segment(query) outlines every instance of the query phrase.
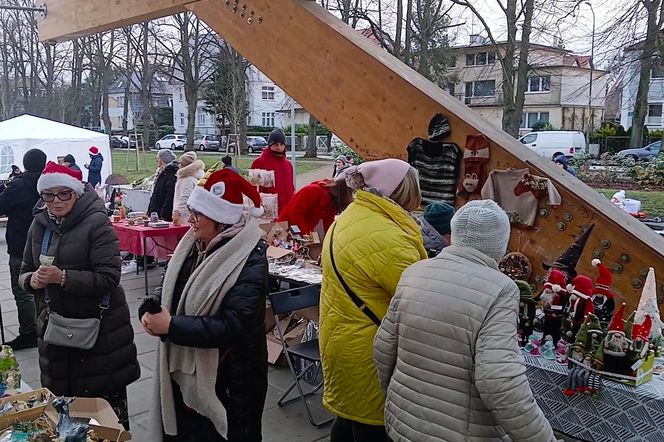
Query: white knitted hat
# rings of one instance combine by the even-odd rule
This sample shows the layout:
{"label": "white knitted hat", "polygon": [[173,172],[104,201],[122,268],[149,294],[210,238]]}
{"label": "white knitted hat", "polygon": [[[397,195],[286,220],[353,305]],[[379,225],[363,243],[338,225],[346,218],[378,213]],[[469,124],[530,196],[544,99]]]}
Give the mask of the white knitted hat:
{"label": "white knitted hat", "polygon": [[500,259],[505,255],[510,235],[510,224],[507,214],[492,200],[475,200],[469,202],[457,211],[451,221],[451,241],[452,245],[471,247],[496,260]]}

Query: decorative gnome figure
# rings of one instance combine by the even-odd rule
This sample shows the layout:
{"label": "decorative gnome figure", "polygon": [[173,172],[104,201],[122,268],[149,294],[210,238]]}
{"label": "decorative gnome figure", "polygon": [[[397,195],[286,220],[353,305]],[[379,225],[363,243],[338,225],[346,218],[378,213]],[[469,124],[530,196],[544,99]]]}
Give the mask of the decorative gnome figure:
{"label": "decorative gnome figure", "polygon": [[572,331],[575,335],[584,321],[585,317],[590,313],[593,313],[593,305],[591,297],[593,292],[593,284],[592,279],[584,275],[578,275],[573,279],[572,283],[567,286],[567,290],[570,295],[570,316],[572,320]]}
{"label": "decorative gnome figure", "polygon": [[487,138],[481,134],[476,135],[467,135],[463,159],[465,175],[458,187],[457,192],[457,196],[465,198],[478,193],[484,184],[488,175],[487,171],[487,167],[489,160],[489,143]]}
{"label": "decorative gnome figure", "polygon": [[552,337],[554,345],[561,339],[562,321],[568,303],[569,297],[566,287],[566,279],[564,273],[552,268],[544,285],[544,289],[537,299],[543,308],[545,316],[544,321],[544,336],[548,335]]}
{"label": "decorative gnome figure", "polygon": [[594,228],[594,224],[591,224],[576,240],[570,247],[566,250],[552,263],[548,263],[544,262],[542,265],[545,270],[556,269],[561,271],[565,274],[567,283],[572,283],[572,280],[577,276],[576,267],[582,255],[588,240]]}
{"label": "decorative gnome figure", "polygon": [[632,330],[632,338],[629,349],[632,353],[631,356],[631,361],[633,361],[644,358],[648,353],[649,343],[653,323],[650,316],[647,314],[641,324],[634,323]]}
{"label": "decorative gnome figure", "polygon": [[591,353],[594,354],[602,345],[604,338],[604,332],[600,324],[598,317],[593,313],[588,313],[587,317],[588,327],[588,334],[590,342],[591,349]]}
{"label": "decorative gnome figure", "polygon": [[576,335],[576,339],[569,347],[569,351],[568,355],[570,362],[570,367],[573,366],[572,362],[578,364],[582,364],[584,359],[585,355],[589,353],[591,349],[590,344],[588,333],[588,325],[586,321],[583,321],[582,325]]}
{"label": "decorative gnome figure", "polygon": [[638,323],[642,323],[646,315],[650,316],[652,323],[651,335],[649,337],[650,342],[654,347],[657,355],[659,345],[662,339],[662,329],[664,325],[661,319],[658,305],[657,296],[655,272],[653,268],[650,267],[642,292],[635,315],[634,321]]}
{"label": "decorative gnome figure", "polygon": [[596,358],[602,360],[604,369],[609,372],[621,374],[627,373],[627,368],[628,364],[627,357],[627,352],[629,345],[629,341],[625,333],[623,320],[626,304],[622,303],[620,307],[615,312],[609,325],[606,337],[602,345],[601,354],[597,354]]}
{"label": "decorative gnome figure", "polygon": [[525,346],[528,338],[533,333],[536,309],[537,304],[533,298],[531,289],[529,284],[524,281],[517,280],[515,281],[520,291],[520,299],[518,333],[520,337],[520,346]]}
{"label": "decorative gnome figure", "polygon": [[599,275],[595,283],[592,299],[595,313],[599,319],[602,328],[605,329],[610,321],[615,307],[614,294],[611,290],[612,277],[611,273],[602,263],[599,259],[594,259],[591,264],[598,269]]}

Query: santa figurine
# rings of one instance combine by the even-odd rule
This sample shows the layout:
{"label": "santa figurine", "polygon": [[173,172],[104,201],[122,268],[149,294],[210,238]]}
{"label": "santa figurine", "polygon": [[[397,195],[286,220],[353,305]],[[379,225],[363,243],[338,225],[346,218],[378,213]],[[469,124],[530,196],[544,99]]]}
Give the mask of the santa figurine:
{"label": "santa figurine", "polygon": [[611,291],[612,277],[611,272],[605,267],[599,259],[594,259],[591,264],[598,269],[599,275],[595,283],[592,299],[595,313],[599,319],[601,325],[603,329],[606,329],[612,317],[615,306],[615,294]]}
{"label": "santa figurine", "polygon": [[551,269],[544,285],[544,289],[537,299],[543,308],[545,316],[544,321],[544,329],[543,334],[551,336],[553,341],[554,345],[561,339],[562,320],[565,313],[569,297],[566,287],[566,278],[564,273],[556,269]]}
{"label": "santa figurine", "polygon": [[634,324],[632,330],[632,340],[629,349],[632,353],[632,359],[642,359],[647,355],[652,327],[652,318],[647,314],[642,324]]}
{"label": "santa figurine", "polygon": [[567,286],[567,291],[570,295],[570,315],[572,322],[572,333],[575,335],[583,323],[586,316],[590,313],[594,312],[592,300],[593,288],[593,283],[590,277],[583,275],[577,275],[572,281],[572,283]]}
{"label": "santa figurine", "polygon": [[601,350],[601,356],[598,355],[598,359],[602,359],[605,370],[613,373],[624,374],[627,372],[627,368],[628,362],[626,356],[629,345],[629,341],[625,333],[623,317],[626,304],[622,303],[620,307],[615,312],[610,323],[607,331],[607,335],[603,343]]}

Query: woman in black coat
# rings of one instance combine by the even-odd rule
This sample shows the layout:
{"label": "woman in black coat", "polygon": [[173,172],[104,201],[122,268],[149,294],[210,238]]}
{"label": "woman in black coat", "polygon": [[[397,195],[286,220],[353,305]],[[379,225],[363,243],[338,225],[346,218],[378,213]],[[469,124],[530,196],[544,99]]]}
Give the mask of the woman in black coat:
{"label": "woman in black coat", "polygon": [[[102,201],[91,186],[81,183],[82,174],[49,161],[36,186],[44,203],[34,211],[34,220],[29,230],[19,281],[24,289],[34,294],[37,301],[38,321],[37,330],[41,384],[59,396],[103,397],[111,404],[123,424],[128,428],[128,419],[126,386],[139,378],[140,372],[129,313],[123,289],[120,285],[121,263],[118,238],[108,218]],[[49,319],[49,310],[66,318],[101,318],[98,337],[92,349],[86,350],[47,343],[44,336]],[[105,296],[109,302],[108,308],[102,312],[100,306]],[[52,232],[50,242],[42,240],[48,231]]]}
{"label": "woman in black coat", "polygon": [[169,149],[161,149],[157,155],[157,163],[158,167],[157,176],[154,185],[153,192],[150,199],[148,210],[148,215],[155,211],[161,220],[172,221],[173,204],[178,167],[177,158]]}
{"label": "woman in black coat", "polygon": [[156,430],[168,441],[212,441],[257,442],[262,440],[261,420],[267,389],[267,353],[264,324],[267,272],[266,243],[261,238],[261,230],[255,220],[243,213],[242,192],[255,202],[254,214],[260,211],[260,196],[248,182],[227,168],[210,175],[204,188],[196,187],[189,200],[191,229],[178,245],[165,274],[160,296],[148,298],[139,309],[139,316],[147,333],[161,338],[154,378],[160,395],[154,398],[155,422],[161,425]]}

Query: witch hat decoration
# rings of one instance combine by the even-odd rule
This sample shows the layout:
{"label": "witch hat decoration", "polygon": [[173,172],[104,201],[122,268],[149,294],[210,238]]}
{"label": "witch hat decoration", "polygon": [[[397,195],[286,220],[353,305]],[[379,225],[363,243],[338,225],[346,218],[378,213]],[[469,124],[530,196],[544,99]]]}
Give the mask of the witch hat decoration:
{"label": "witch hat decoration", "polygon": [[570,247],[566,250],[552,263],[542,263],[543,268],[546,270],[553,268],[560,269],[564,271],[570,279],[574,277],[576,272],[575,271],[576,266],[582,255],[586,244],[594,228],[594,224],[591,224],[576,240]]}

